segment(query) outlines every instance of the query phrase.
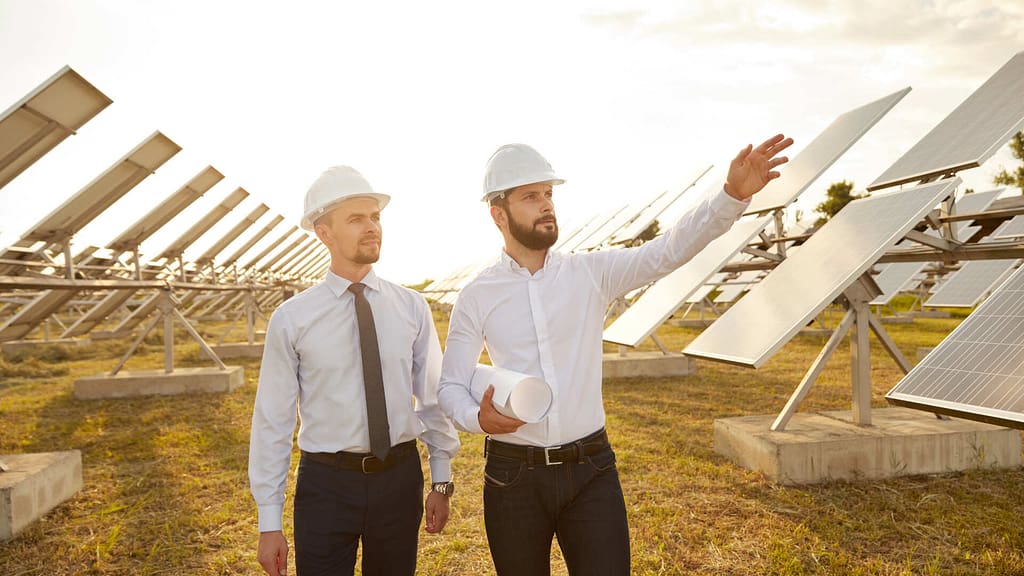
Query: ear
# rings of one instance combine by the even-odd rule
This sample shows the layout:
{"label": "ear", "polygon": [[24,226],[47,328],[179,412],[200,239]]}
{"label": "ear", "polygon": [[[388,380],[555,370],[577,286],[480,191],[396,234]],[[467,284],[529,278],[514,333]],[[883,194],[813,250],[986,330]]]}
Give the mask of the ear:
{"label": "ear", "polygon": [[319,240],[326,246],[329,248],[331,248],[333,244],[333,239],[330,234],[327,226],[321,223],[314,224],[314,231]]}
{"label": "ear", "polygon": [[504,209],[497,205],[492,205],[489,209],[493,221],[498,228],[503,231],[507,229],[508,225],[507,219],[507,215]]}

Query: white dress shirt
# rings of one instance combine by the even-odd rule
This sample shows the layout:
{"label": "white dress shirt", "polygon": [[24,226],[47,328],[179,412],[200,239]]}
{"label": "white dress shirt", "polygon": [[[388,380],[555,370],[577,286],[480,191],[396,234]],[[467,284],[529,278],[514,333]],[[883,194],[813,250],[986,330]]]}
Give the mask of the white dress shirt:
{"label": "white dress shirt", "polygon": [[553,402],[546,421],[523,425],[515,433],[495,435],[494,439],[522,445],[555,446],[574,441],[602,428],[605,422],[602,398],[602,337],[605,314],[609,304],[621,295],[664,276],[688,261],[712,240],[728,230],[749,203],[734,199],[720,189],[700,199],[663,235],[639,247],[568,255],[549,250],[543,267],[532,275],[503,251],[499,262],[483,271],[462,290],[452,312],[443,363],[439,397],[441,407],[461,431],[484,433],[478,421],[479,403],[472,398],[469,385],[481,351],[485,345],[492,365],[545,379],[553,391]]}
{"label": "white dress shirt", "polygon": [[[358,327],[354,307],[354,295],[347,290],[351,282],[328,271],[325,280],[279,305],[268,324],[251,429],[249,471],[251,490],[258,507],[260,532],[280,530],[297,406],[299,419],[298,446],[306,452],[370,452]],[[361,282],[367,286],[365,295],[372,308],[379,344],[389,426],[392,445],[419,438],[428,446],[431,477],[434,482],[450,481],[450,460],[460,447],[457,433],[439,408],[437,396],[441,351],[429,306],[419,293],[381,279],[371,270]]]}

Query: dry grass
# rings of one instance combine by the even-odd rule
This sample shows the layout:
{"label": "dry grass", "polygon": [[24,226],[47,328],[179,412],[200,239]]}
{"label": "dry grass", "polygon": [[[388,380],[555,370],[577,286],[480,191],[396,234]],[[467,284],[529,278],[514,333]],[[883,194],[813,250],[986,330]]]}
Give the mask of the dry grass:
{"label": "dry grass", "polygon": [[[607,381],[604,388],[609,432],[618,455],[632,535],[633,573],[641,574],[1024,574],[1024,471],[987,470],[877,482],[837,483],[812,487],[780,487],[730,463],[713,451],[711,431],[714,418],[778,412],[826,338],[799,336],[758,372],[701,361],[699,375],[676,379]],[[253,558],[256,539],[255,509],[248,492],[246,473],[248,428],[259,362],[245,361],[247,385],[231,394],[95,401],[74,401],[71,392],[75,377],[110,370],[126,343],[106,342],[61,350],[47,347],[0,362],[0,453],[40,452],[76,448],[83,452],[85,489],[12,541],[0,545],[0,570],[9,575],[92,574],[259,574]],[[482,438],[463,434],[463,449],[453,465],[459,486],[449,526],[441,537],[421,533],[420,574],[492,574],[481,513]],[[848,408],[848,347],[841,347],[801,409]],[[957,319],[887,326],[904,353],[912,360],[917,347],[935,345],[952,329]],[[895,365],[876,345],[872,360],[875,405],[884,406],[883,394],[900,377]],[[671,349],[680,349],[697,331],[663,326],[658,335]],[[162,366],[159,340],[149,340],[146,352],[129,362],[129,368]],[[197,348],[178,335],[180,364],[204,364]],[[566,573],[555,546],[554,573]]]}

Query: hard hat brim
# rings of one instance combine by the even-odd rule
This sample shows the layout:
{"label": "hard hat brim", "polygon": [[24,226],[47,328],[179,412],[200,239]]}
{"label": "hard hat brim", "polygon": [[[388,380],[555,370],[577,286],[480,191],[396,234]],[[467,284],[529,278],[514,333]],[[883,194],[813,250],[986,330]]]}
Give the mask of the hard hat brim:
{"label": "hard hat brim", "polygon": [[371,198],[378,201],[379,210],[383,210],[390,201],[390,196],[386,194],[376,193],[361,193],[344,197],[309,212],[303,215],[300,222],[300,227],[308,231],[314,231],[314,222],[321,217],[334,209],[343,202],[351,199],[362,198]]}
{"label": "hard hat brim", "polygon": [[539,183],[550,183],[554,186],[566,183],[564,179],[556,178],[549,179],[526,181],[518,183],[514,183],[510,186],[501,190],[488,191],[481,199],[482,202],[489,203],[495,196],[522,186]]}

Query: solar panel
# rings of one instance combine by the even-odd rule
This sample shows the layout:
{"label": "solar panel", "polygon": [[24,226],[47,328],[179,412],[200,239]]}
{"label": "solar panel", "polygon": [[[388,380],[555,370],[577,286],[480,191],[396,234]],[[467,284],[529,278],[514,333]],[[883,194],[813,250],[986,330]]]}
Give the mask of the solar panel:
{"label": "solar panel", "polygon": [[581,248],[585,245],[589,246],[588,242],[595,234],[599,230],[606,226],[609,222],[614,220],[627,206],[623,205],[604,214],[592,220],[582,229],[575,236],[572,242],[566,242],[563,246],[562,250],[566,252],[571,252]]}
{"label": "solar panel", "polygon": [[996,289],[988,299],[887,393],[889,403],[1017,428],[1024,428],[1024,266]]}
{"label": "solar panel", "polygon": [[609,342],[634,347],[649,336],[659,326],[695,291],[705,284],[713,274],[738,253],[769,223],[770,216],[741,219],[733,224],[732,228],[709,244],[691,260],[668,275],[654,283],[609,326],[604,330],[603,339]]}
{"label": "solar panel", "polygon": [[575,246],[574,251],[588,251],[597,249],[604,245],[611,236],[618,231],[631,219],[638,213],[638,209],[627,205],[623,207],[614,214],[614,216],[595,229],[587,236],[582,239],[580,243]]}
{"label": "solar panel", "polygon": [[667,192],[663,193],[645,207],[630,221],[608,239],[608,244],[624,244],[634,242],[644,231],[648,229],[661,214],[672,205],[686,192],[694,188],[697,182],[713,167],[709,165],[696,173],[689,181],[688,185],[674,194]]}
{"label": "solar panel", "polygon": [[247,191],[239,187],[229,194],[216,206],[169,245],[159,254],[156,258],[175,258],[182,254],[187,248],[212,227],[222,218],[244,200],[249,195]]}
{"label": "solar panel", "polygon": [[1017,261],[1013,259],[1003,260],[980,260],[964,262],[958,271],[950,276],[923,305],[929,307],[973,308],[991,289],[1011,271]]}
{"label": "solar panel", "polygon": [[208,166],[199,173],[178,190],[172,194],[157,206],[109,243],[106,246],[117,253],[135,249],[150,236],[205,193],[225,177],[212,166]]}
{"label": "solar panel", "polygon": [[21,240],[56,242],[69,237],[81,229],[139,183],[154,172],[168,160],[180,151],[181,147],[159,132],[155,132],[81,190],[66,201],[23,235]]}
{"label": "solar panel", "polygon": [[[562,251],[563,247],[573,242],[573,239],[582,233],[598,216],[595,214],[580,225],[575,228],[570,232],[566,234],[561,234],[553,249],[557,251]],[[570,245],[575,245],[575,243]]]}
{"label": "solar panel", "polygon": [[0,115],[0,189],[111,104],[112,100],[70,68],[65,66],[35,89]]}
{"label": "solar panel", "polygon": [[872,183],[866,188],[871,191],[936,176],[951,174],[963,169],[979,166],[998,151],[1016,132],[1024,128],[1024,62],[1024,52],[1020,52],[1012,58],[950,114]]}
{"label": "solar panel", "polygon": [[283,216],[277,215],[261,229],[251,237],[232,254],[223,261],[222,265],[226,266],[230,266],[234,264],[257,243],[269,233],[284,220]]}
{"label": "solar panel", "polygon": [[830,166],[896,105],[912,89],[908,87],[877,100],[849,111],[839,116],[784,167],[780,177],[770,182],[762,191],[755,195],[745,214],[756,214],[784,207],[794,200]]}
{"label": "solar panel", "polygon": [[1008,223],[1007,223],[1000,227],[992,236],[993,239],[1003,239],[1024,237],[1024,215],[1013,217]]}
{"label": "solar panel", "polygon": [[280,236],[261,250],[262,251],[253,257],[240,267],[244,269],[249,269],[253,267],[281,244],[287,240],[290,236],[298,230],[298,226],[293,226],[288,229]]}
{"label": "solar panel", "polygon": [[758,368],[805,325],[811,321],[924,217],[941,200],[953,193],[960,180],[956,178],[896,193],[872,196],[851,202],[804,243],[799,250],[782,262],[684,350],[685,354]]}
{"label": "solar panel", "polygon": [[923,262],[899,262],[884,265],[880,273],[874,277],[875,282],[882,291],[880,295],[871,301],[869,305],[886,305],[895,296],[906,287],[908,283],[924,269],[927,263]]}
{"label": "solar panel", "polygon": [[269,211],[269,207],[262,203],[255,208],[204,252],[196,261],[198,263],[210,262],[231,243],[255,223],[264,214]]}
{"label": "solar panel", "polygon": [[719,294],[714,298],[713,302],[717,304],[720,303],[724,304],[733,302],[742,294],[750,289],[758,277],[761,272],[756,270],[745,271],[740,273],[737,278],[721,286]]}

